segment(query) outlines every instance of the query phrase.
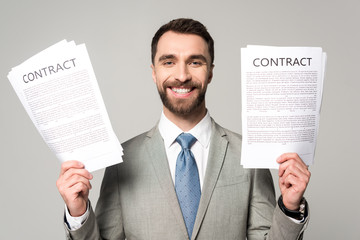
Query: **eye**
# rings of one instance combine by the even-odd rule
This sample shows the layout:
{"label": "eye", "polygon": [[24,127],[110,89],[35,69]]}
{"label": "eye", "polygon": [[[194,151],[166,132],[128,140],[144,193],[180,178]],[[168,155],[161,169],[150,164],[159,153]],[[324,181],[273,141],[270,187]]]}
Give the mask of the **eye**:
{"label": "eye", "polygon": [[201,61],[193,61],[189,63],[191,64],[190,65],[194,67],[199,67],[205,64]]}
{"label": "eye", "polygon": [[170,66],[174,65],[174,62],[172,61],[165,61],[161,64],[165,66]]}

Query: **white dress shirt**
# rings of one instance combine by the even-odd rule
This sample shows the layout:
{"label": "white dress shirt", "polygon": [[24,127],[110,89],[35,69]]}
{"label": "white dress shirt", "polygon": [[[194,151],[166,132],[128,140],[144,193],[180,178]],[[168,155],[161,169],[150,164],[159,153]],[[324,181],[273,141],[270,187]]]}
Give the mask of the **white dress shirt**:
{"label": "white dress shirt", "polygon": [[[201,189],[202,189],[206,168],[208,159],[210,140],[212,130],[211,125],[211,119],[209,113],[207,112],[206,116],[193,128],[187,132],[193,135],[197,140],[191,148],[193,154],[198,168]],[[183,131],[173,123],[162,113],[159,123],[159,131],[164,141],[165,148],[171,174],[174,184],[175,182],[175,174],[176,164],[177,158],[181,150],[180,144],[176,142],[176,139]]]}

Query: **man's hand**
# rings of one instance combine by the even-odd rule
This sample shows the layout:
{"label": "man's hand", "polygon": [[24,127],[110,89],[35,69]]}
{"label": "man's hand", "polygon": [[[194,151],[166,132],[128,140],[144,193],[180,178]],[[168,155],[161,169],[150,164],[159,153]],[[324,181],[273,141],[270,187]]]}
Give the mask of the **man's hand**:
{"label": "man's hand", "polygon": [[279,184],[285,207],[290,210],[299,210],[301,200],[305,191],[311,175],[308,168],[299,156],[295,153],[285,153],[280,156],[276,161],[280,164],[279,169]]}
{"label": "man's hand", "polygon": [[70,215],[74,217],[77,217],[82,215],[86,212],[89,192],[91,188],[90,180],[94,177],[84,168],[84,166],[82,163],[77,161],[67,161],[63,163],[62,162],[60,175],[56,183],[58,189],[60,193],[68,208]]}

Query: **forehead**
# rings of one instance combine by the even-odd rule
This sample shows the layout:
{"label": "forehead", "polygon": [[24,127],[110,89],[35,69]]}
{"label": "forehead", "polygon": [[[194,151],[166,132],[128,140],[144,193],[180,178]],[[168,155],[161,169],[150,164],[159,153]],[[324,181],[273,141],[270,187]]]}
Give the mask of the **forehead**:
{"label": "forehead", "polygon": [[155,56],[155,60],[164,55],[171,54],[177,56],[183,56],[200,55],[204,55],[210,61],[210,57],[207,43],[205,41],[202,37],[194,34],[189,34],[177,33],[172,31],[168,31],[161,36],[158,42],[157,47],[157,51]]}

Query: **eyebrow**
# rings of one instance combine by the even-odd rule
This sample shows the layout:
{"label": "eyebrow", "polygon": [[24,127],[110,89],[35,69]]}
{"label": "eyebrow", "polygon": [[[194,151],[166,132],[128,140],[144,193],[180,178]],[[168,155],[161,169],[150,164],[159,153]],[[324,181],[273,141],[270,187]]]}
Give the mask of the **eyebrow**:
{"label": "eyebrow", "polygon": [[176,58],[173,54],[169,54],[167,55],[163,55],[159,57],[158,62],[159,62],[170,59],[175,59]]}
{"label": "eyebrow", "polygon": [[204,55],[200,54],[198,55],[192,55],[188,58],[191,60],[198,59],[204,61],[206,64],[207,62],[207,60]]}
{"label": "eyebrow", "polygon": [[[203,61],[207,63],[207,60],[205,56],[201,54],[196,54],[198,55],[192,55],[189,57],[189,61],[190,60],[198,59]],[[159,57],[158,62],[159,62],[170,59],[176,59],[176,56],[172,54],[166,54],[168,55],[163,55]]]}

